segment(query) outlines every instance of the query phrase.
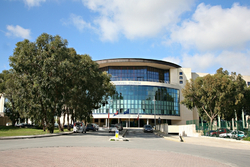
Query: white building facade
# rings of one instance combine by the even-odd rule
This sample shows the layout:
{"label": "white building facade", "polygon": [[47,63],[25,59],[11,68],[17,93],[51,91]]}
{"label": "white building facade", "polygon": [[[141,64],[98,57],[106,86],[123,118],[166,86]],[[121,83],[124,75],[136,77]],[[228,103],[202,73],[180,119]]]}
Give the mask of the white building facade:
{"label": "white building facade", "polygon": [[[120,58],[118,59],[108,59],[96,61],[99,65],[100,70],[111,74],[111,81],[116,87],[116,94],[112,97],[110,97],[109,104],[106,104],[100,108],[93,111],[93,121],[101,126],[116,123],[122,123],[124,127],[141,127],[146,124],[150,124],[152,125],[160,123],[167,123],[170,125],[185,125],[187,120],[198,120],[200,115],[194,110],[190,110],[179,103],[184,99],[181,90],[185,87],[186,82],[199,76],[205,76],[205,73],[193,73],[190,68],[183,68],[176,64],[169,62],[149,59],[129,58]],[[243,76],[249,86],[250,83],[250,76]]]}

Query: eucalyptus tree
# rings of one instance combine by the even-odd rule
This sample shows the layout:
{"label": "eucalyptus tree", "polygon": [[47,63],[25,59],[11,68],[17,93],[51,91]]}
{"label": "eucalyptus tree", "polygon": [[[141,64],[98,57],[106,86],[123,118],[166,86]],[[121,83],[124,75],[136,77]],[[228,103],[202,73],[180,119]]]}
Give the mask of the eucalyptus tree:
{"label": "eucalyptus tree", "polygon": [[[98,64],[92,60],[90,56],[86,55],[78,55],[74,49],[67,47],[68,42],[59,36],[52,36],[45,33],[40,35],[35,42],[30,42],[28,39],[17,43],[13,54],[10,58],[10,65],[13,69],[15,76],[15,85],[21,90],[19,94],[20,99],[19,106],[22,111],[28,111],[27,113],[35,119],[40,119],[43,125],[53,134],[54,128],[55,116],[59,117],[63,114],[71,115],[73,120],[80,119],[78,120],[89,118],[93,109],[99,106],[103,101],[107,101],[108,96],[112,95],[115,88],[110,82],[110,76],[99,71]],[[64,129],[60,126],[60,130]]]}
{"label": "eucalyptus tree", "polygon": [[[60,36],[52,36],[45,33],[39,36],[35,42],[30,42],[29,40],[25,40],[17,43],[13,54],[10,58],[10,65],[16,73],[16,83],[21,87],[25,88],[26,91],[34,95],[32,98],[30,95],[29,100],[33,100],[34,104],[39,104],[40,114],[43,118],[44,124],[52,134],[54,130],[54,115],[60,115],[64,101],[63,100],[64,89],[65,83],[63,79],[67,77],[64,72],[68,66],[70,59],[69,49],[67,47],[67,40],[63,40]],[[29,98],[23,98],[26,100]]]}
{"label": "eucalyptus tree", "polygon": [[180,102],[190,109],[197,108],[200,116],[206,119],[209,119],[211,124],[218,115],[228,119],[232,116],[235,111],[241,107],[243,101],[245,89],[246,85],[240,74],[236,76],[236,72],[229,75],[228,71],[224,71],[221,67],[214,76],[209,74],[203,77],[198,77],[194,80],[191,79],[185,86],[185,87],[182,91],[184,98],[184,100]]}

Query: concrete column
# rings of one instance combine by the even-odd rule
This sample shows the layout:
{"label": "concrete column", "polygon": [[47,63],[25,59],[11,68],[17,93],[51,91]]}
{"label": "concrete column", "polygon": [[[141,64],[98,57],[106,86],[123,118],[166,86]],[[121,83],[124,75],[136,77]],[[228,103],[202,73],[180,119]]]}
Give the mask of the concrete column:
{"label": "concrete column", "polygon": [[149,119],[147,119],[147,126],[149,123]]}
{"label": "concrete column", "polygon": [[120,123],[119,117],[118,119],[118,123]]}
{"label": "concrete column", "polygon": [[0,116],[4,116],[4,98],[3,94],[0,93]]}
{"label": "concrete column", "polygon": [[105,125],[107,128],[108,124],[108,122],[107,124],[108,120],[109,119],[105,119]]}
{"label": "concrete column", "polygon": [[244,110],[242,108],[242,118],[243,126],[243,130],[245,127],[245,121]]}
{"label": "concrete column", "polygon": [[98,119],[98,124],[100,127],[100,119]]}
{"label": "concrete column", "polygon": [[232,118],[232,130],[235,130],[234,123],[234,118]]}

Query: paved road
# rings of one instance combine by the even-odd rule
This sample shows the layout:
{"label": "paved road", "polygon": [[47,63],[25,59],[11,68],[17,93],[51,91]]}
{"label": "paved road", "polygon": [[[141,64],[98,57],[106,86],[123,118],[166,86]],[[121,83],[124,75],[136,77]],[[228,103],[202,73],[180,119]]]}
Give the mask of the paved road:
{"label": "paved road", "polygon": [[[184,138],[185,142],[183,143],[162,138],[150,133],[143,133],[142,130],[134,129],[130,129],[126,137],[130,141],[109,141],[110,136],[111,137],[115,135],[105,130],[101,130],[97,132],[88,132],[85,134],[77,134],[62,136],[44,138],[9,140],[4,140],[0,141],[0,166],[73,166],[155,166],[237,166],[241,166],[239,167],[249,166],[250,146],[242,143],[235,143],[227,141],[220,141],[202,138]],[[203,141],[209,141],[208,145]],[[226,145],[230,145],[230,147],[225,147]]]}

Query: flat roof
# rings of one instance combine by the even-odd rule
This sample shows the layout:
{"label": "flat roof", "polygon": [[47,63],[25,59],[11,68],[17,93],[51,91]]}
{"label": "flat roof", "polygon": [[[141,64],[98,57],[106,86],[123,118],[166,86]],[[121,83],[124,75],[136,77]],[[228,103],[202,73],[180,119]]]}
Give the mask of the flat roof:
{"label": "flat roof", "polygon": [[150,59],[134,58],[116,58],[114,59],[107,59],[99,60],[95,61],[99,64],[99,68],[101,68],[109,66],[146,66],[153,67],[161,69],[167,69],[180,68],[182,67],[178,65],[170,62],[159,60]]}

